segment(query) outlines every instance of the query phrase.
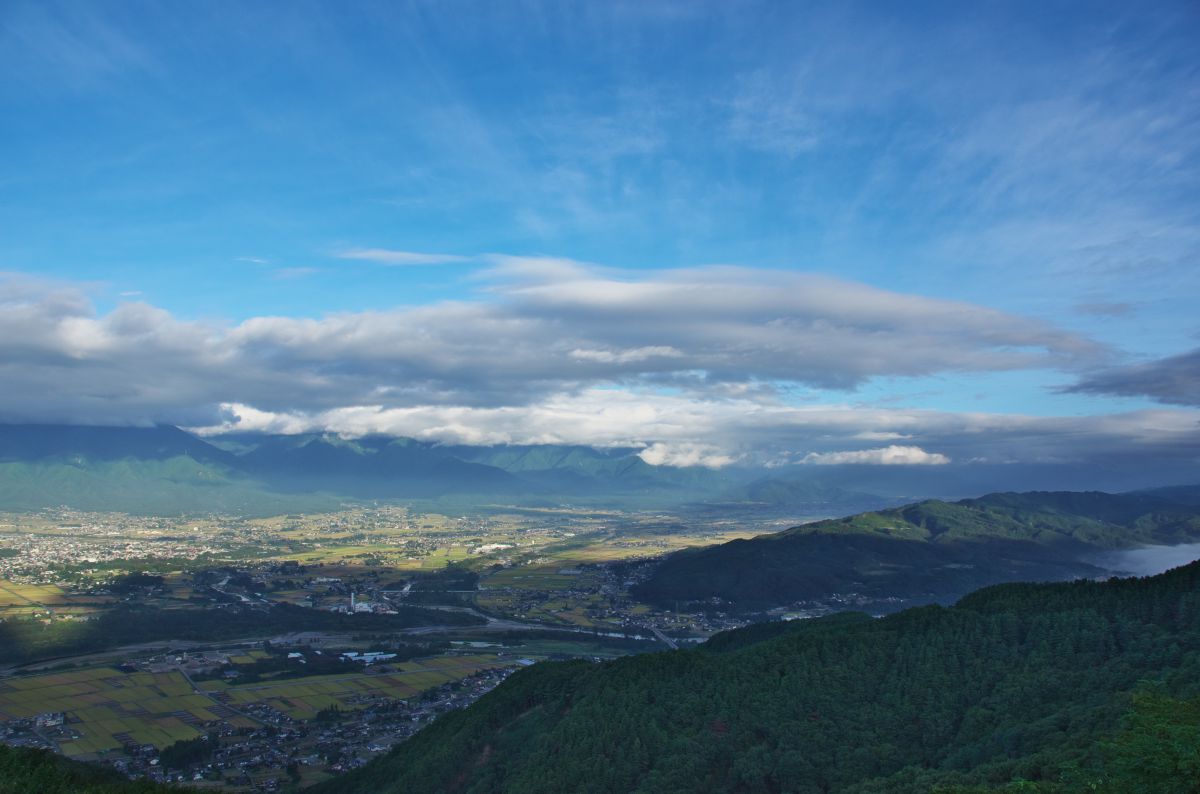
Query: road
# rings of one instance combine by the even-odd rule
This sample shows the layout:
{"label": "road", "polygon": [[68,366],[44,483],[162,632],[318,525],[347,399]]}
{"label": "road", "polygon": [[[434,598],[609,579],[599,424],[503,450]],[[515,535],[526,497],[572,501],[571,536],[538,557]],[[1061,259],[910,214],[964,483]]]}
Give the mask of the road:
{"label": "road", "polygon": [[657,627],[651,626],[651,630],[656,637],[670,648],[674,650],[679,648],[677,642],[666,635]]}

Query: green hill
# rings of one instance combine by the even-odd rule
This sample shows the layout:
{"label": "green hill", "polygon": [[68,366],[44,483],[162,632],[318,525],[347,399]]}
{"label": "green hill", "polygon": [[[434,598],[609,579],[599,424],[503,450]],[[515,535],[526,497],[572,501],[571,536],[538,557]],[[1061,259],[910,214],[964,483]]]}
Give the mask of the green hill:
{"label": "green hill", "polygon": [[540,664],[520,672],[465,711],[450,714],[365,768],[317,788],[318,792],[747,792],[846,792],[1013,791],[1188,792],[1200,788],[1200,647],[1200,562],[1153,578],[1037,585],[1003,585],[975,593],[952,608],[922,607],[877,620],[854,616],[756,626],[719,636],[697,649],[629,657],[597,664],[582,661]]}
{"label": "green hill", "polygon": [[1061,579],[1101,573],[1092,563],[1100,552],[1149,544],[1173,544],[1200,539],[1200,508],[1148,494],[1115,495],[1096,492],[1036,492],[1023,494],[1004,493],[950,503],[932,500],[902,507],[802,525],[787,531],[669,555],[635,591],[638,597],[655,603],[708,602],[730,609],[753,610],[838,594],[857,594],[873,599],[893,597],[924,601],[947,601],[983,586],[1008,581]]}

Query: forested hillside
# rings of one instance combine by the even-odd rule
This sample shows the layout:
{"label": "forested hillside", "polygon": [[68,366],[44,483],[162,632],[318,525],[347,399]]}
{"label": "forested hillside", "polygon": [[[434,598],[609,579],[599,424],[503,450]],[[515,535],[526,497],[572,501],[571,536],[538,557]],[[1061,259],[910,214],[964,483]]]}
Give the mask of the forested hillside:
{"label": "forested hillside", "polygon": [[136,782],[128,780],[114,770],[68,760],[47,751],[24,748],[12,748],[0,745],[0,794],[100,794],[167,794],[171,792],[186,792],[184,788],[170,788],[144,781]]}
{"label": "forested hillside", "polygon": [[641,599],[664,604],[716,601],[724,608],[752,610],[840,593],[855,593],[874,598],[898,597],[926,601],[947,601],[983,586],[1009,581],[1052,580],[1099,574],[1092,563],[1099,552],[1145,544],[1171,544],[1200,539],[1200,507],[1150,492],[1124,495],[1089,492],[1004,493],[950,503],[932,500],[902,507],[807,524],[779,533],[704,548],[681,551],[667,557],[635,591]]}
{"label": "forested hillside", "polygon": [[450,714],[379,760],[320,789],[331,792],[813,792],[907,792],[992,790],[1023,780],[1021,791],[1195,792],[1200,775],[1200,594],[1200,562],[1153,578],[1035,585],[1003,585],[977,592],[954,607],[925,606],[878,620],[842,615],[823,620],[758,626],[719,636],[697,649],[630,657],[601,664],[582,662],[542,664],[521,672],[464,712]]}

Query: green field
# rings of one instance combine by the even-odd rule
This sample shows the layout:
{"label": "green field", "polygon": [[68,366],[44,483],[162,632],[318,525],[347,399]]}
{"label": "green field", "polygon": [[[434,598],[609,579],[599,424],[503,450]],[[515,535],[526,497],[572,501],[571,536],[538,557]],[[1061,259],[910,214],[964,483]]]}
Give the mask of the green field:
{"label": "green field", "polygon": [[0,721],[33,717],[43,713],[64,712],[66,728],[73,737],[60,741],[60,750],[67,756],[84,757],[119,748],[128,743],[147,744],[162,748],[180,739],[189,739],[201,735],[199,723],[219,718],[207,708],[215,704],[208,697],[193,694],[192,688],[180,673],[124,673],[112,668],[94,668],[53,674],[0,680]]}
{"label": "green field", "polygon": [[394,666],[395,672],[384,674],[360,674],[316,676],[242,685],[230,685],[220,681],[204,681],[200,687],[221,703],[238,710],[252,704],[264,704],[295,719],[312,719],[319,710],[333,706],[343,710],[355,710],[378,698],[406,699],[431,688],[470,676],[482,670],[512,665],[492,655],[474,655],[457,657],[436,657],[400,663]]}

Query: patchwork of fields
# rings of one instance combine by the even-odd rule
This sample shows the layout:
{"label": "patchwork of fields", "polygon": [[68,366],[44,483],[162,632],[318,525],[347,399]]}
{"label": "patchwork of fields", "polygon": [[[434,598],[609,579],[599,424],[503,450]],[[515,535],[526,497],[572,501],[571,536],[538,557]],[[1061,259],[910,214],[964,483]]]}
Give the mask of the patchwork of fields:
{"label": "patchwork of fields", "polygon": [[261,704],[297,720],[312,719],[320,709],[335,707],[344,711],[361,708],[381,698],[406,699],[431,688],[467,677],[481,670],[511,666],[511,661],[501,660],[492,655],[436,657],[410,661],[390,666],[394,672],[379,674],[326,675],[238,685],[220,681],[203,681],[199,687],[217,701],[239,710]]}
{"label": "patchwork of fields", "polygon": [[[160,749],[180,740],[200,736],[217,722],[237,728],[255,728],[260,722],[251,715],[270,709],[297,720],[312,719],[320,709],[334,707],[346,711],[359,709],[382,699],[404,699],[449,682],[459,680],[483,670],[511,666],[514,662],[489,655],[435,657],[395,664],[389,673],[314,676],[240,685],[219,681],[203,681],[195,689],[181,672],[126,672],[106,667],[0,680],[0,721],[28,720],[43,714],[63,713],[64,725],[44,731],[55,738],[62,753],[75,758],[90,758],[131,744],[152,745]],[[254,661],[248,653],[243,661]]]}
{"label": "patchwork of fields", "polygon": [[181,739],[188,739],[201,735],[203,722],[229,718],[236,727],[253,726],[254,722],[229,714],[206,696],[194,694],[192,687],[180,673],[125,673],[113,668],[95,668],[54,674],[0,680],[0,720],[27,719],[43,713],[65,713],[64,733],[70,737],[58,742],[65,755],[79,757],[119,748],[127,744],[152,745],[161,748]]}
{"label": "patchwork of fields", "polygon": [[86,614],[94,611],[99,607],[116,600],[113,596],[107,595],[75,594],[66,592],[57,585],[49,584],[26,584],[0,580],[0,618],[6,618],[27,616],[52,609],[57,615]]}

